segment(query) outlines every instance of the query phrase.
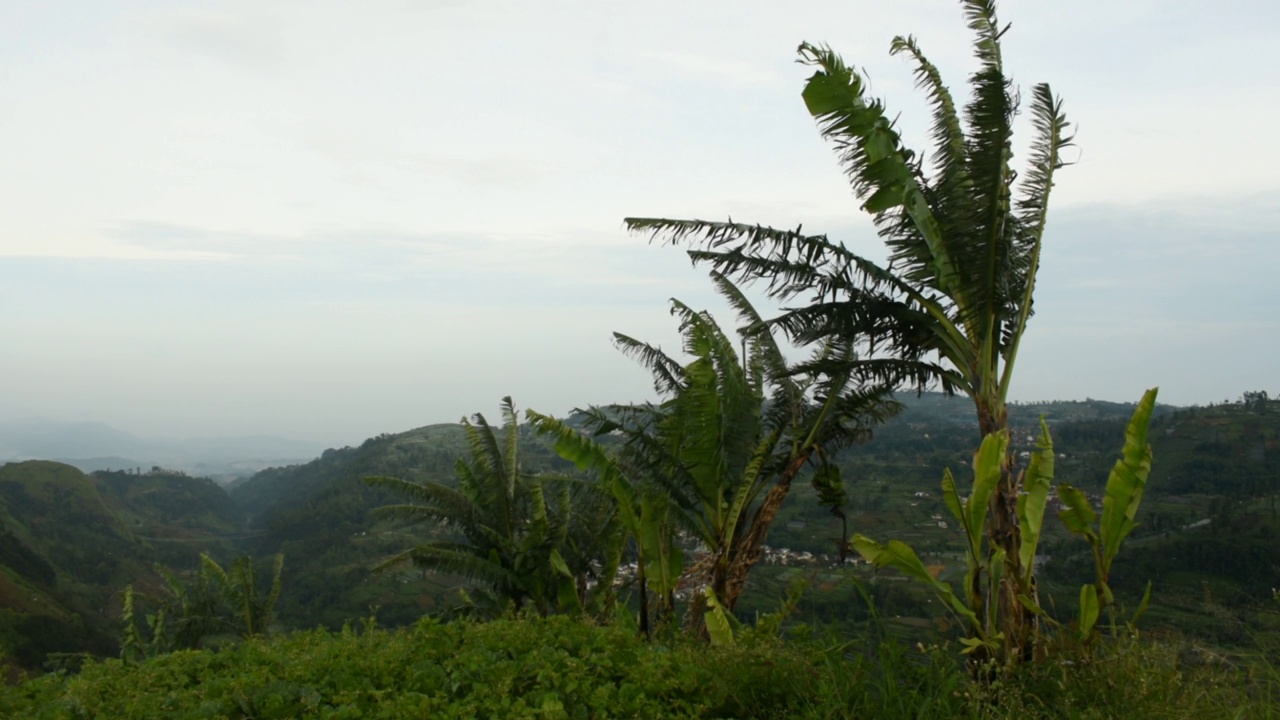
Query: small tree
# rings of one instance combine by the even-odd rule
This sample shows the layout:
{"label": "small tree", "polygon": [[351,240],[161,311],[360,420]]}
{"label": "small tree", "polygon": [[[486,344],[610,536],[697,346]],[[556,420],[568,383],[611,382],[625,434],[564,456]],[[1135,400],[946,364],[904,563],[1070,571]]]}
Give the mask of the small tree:
{"label": "small tree", "polygon": [[[528,475],[519,462],[519,423],[513,403],[508,396],[502,402],[503,427],[501,440],[481,414],[462,422],[471,450],[469,458],[460,458],[455,465],[456,488],[435,481],[415,482],[383,476],[366,477],[365,481],[406,495],[410,502],[378,508],[380,515],[404,520],[441,522],[461,536],[460,540],[429,539],[383,561],[378,570],[411,563],[424,569],[459,576],[475,583],[491,602],[491,611],[528,606],[543,615],[559,610],[581,610],[586,599],[586,575],[598,575],[589,563],[596,555],[583,544],[592,540],[608,544],[618,530],[611,506],[599,504],[598,492],[559,475]],[[591,511],[582,516],[592,527],[575,529],[575,498],[579,506],[590,506]],[[605,565],[605,573],[595,578],[604,593],[612,583],[611,568]]]}
{"label": "small tree", "polygon": [[[200,553],[200,568],[185,582],[167,567],[155,566],[165,582],[161,592],[153,596],[145,596],[135,592],[132,586],[126,587],[123,598],[121,653],[125,659],[136,660],[178,650],[203,648],[211,643],[217,645],[239,637],[245,639],[268,634],[282,586],[283,553],[274,556],[270,586],[265,595],[260,591],[255,563],[249,555],[237,558],[228,571],[206,553]],[[146,633],[137,626],[138,599],[154,609],[144,613]]]}
{"label": "small tree", "polygon": [[[941,490],[944,502],[964,533],[967,570],[961,593],[957,595],[949,584],[932,576],[912,548],[899,540],[883,544],[856,533],[851,542],[864,559],[878,567],[891,566],[929,585],[966,629],[965,652],[979,660],[974,669],[991,669],[981,660],[999,657],[993,654],[1006,644],[1005,627],[1001,622],[1000,606],[992,601],[1007,566],[1000,548],[993,548],[985,532],[989,502],[1001,482],[1001,465],[1010,443],[1008,430],[987,435],[974,459],[972,488],[963,498],[949,469],[944,472]],[[1143,395],[1127,427],[1122,455],[1115,463],[1107,481],[1099,517],[1085,493],[1063,482],[1056,487],[1062,509],[1058,514],[1067,530],[1087,541],[1095,561],[1095,582],[1082,586],[1076,627],[1079,638],[1090,644],[1097,637],[1097,622],[1104,610],[1115,611],[1116,602],[1110,586],[1111,567],[1124,539],[1132,532],[1151,468],[1152,452],[1146,436],[1158,391],[1153,388]],[[1018,516],[1023,530],[1017,549],[1023,574],[1014,580],[1022,590],[1017,598],[1029,612],[1053,622],[1036,600],[1033,573],[1038,544],[1043,534],[1043,519],[1054,478],[1054,450],[1048,426],[1042,420],[1040,437],[1026,472],[1019,478]],[[1143,614],[1150,599],[1151,584],[1130,624]],[[1003,657],[1008,664],[1019,659],[1014,654]]]}
{"label": "small tree", "polygon": [[1242,394],[1242,404],[1248,409],[1261,414],[1266,413],[1269,396],[1265,390],[1258,391],[1247,391]]}
{"label": "small tree", "polygon": [[201,553],[202,577],[207,582],[211,579],[218,589],[225,605],[230,611],[233,618],[232,625],[244,639],[267,634],[273,619],[274,609],[280,595],[284,555],[279,553],[275,556],[272,569],[272,581],[265,595],[258,588],[256,567],[252,557],[242,556],[234,561],[229,570],[225,570],[208,555]]}

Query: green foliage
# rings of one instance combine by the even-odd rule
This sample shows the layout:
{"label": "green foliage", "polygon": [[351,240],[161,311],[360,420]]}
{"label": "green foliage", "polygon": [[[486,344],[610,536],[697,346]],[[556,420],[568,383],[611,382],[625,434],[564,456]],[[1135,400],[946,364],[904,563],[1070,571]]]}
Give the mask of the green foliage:
{"label": "green foliage", "polygon": [[[1084,493],[1065,483],[1059,486],[1058,494],[1064,506],[1060,516],[1067,529],[1088,542],[1095,561],[1095,583],[1081,589],[1078,629],[1084,636],[1090,636],[1101,611],[1114,606],[1115,600],[1110,583],[1111,568],[1123,541],[1133,530],[1152,464],[1152,449],[1147,440],[1148,428],[1158,389],[1149,389],[1140,402],[1126,430],[1122,457],[1116,461],[1106,484],[1101,519],[1096,528],[1094,523],[1097,516]],[[1150,593],[1149,586],[1138,614],[1145,609]]]}
{"label": "green foliage", "polygon": [[137,625],[136,594],[131,584],[123,592],[121,624],[121,657],[131,662],[178,650],[187,650],[224,644],[229,636],[244,639],[267,635],[282,586],[283,554],[274,557],[269,588],[265,595],[260,591],[254,560],[248,556],[237,558],[228,571],[206,554],[202,554],[200,568],[188,583],[184,583],[172,570],[156,567],[165,581],[161,594],[143,598],[154,610],[144,614],[148,632],[141,632]]}
{"label": "green foliage", "polygon": [[312,631],[245,643],[219,652],[176,652],[135,666],[112,661],[87,665],[80,675],[38,678],[16,689],[0,690],[0,712],[33,719],[89,717],[138,718],[254,717],[258,718],[357,717],[507,718],[592,717],[742,718],[827,717],[817,683],[827,671],[823,655],[775,643],[711,648],[697,644],[649,645],[622,628],[595,627],[562,617],[503,620],[483,624],[422,622],[412,630],[328,633]]}
{"label": "green foliage", "polygon": [[1242,394],[1241,404],[1250,410],[1259,414],[1263,414],[1267,411],[1269,399],[1268,394],[1264,389],[1259,391],[1247,391]]}
{"label": "green foliage", "polygon": [[711,587],[707,586],[703,591],[707,606],[705,621],[711,645],[716,646],[732,645],[734,641],[734,633],[729,613],[719,601]]}
{"label": "green foliage", "polygon": [[109,647],[109,643],[101,643],[97,640],[98,630],[86,626],[82,617],[58,617],[41,614],[24,614],[0,607],[0,672],[4,672],[4,665],[12,661],[17,667],[30,671],[43,670],[50,655],[83,652],[87,648],[100,652]]}
{"label": "green foliage", "polygon": [[683,569],[683,552],[676,542],[672,500],[648,474],[653,469],[643,465],[629,464],[626,460],[558,419],[528,410],[525,415],[539,433],[553,438],[555,452],[582,470],[594,473],[601,488],[606,488],[617,508],[617,516],[626,534],[617,534],[617,541],[606,546],[609,551],[602,559],[602,595],[608,592],[602,610],[612,604],[612,582],[627,542],[635,542],[638,589],[642,596],[640,631],[648,636],[650,628],[648,594],[651,590],[659,600],[659,618],[664,619],[674,612],[673,594]]}
{"label": "green foliage", "polygon": [[[557,450],[564,458],[603,473],[639,546],[646,583],[657,570],[658,590],[671,590],[681,571],[671,538],[677,525],[701,542],[708,554],[689,573],[698,585],[707,585],[727,613],[732,611],[761,552],[765,538],[792,483],[813,458],[870,436],[870,428],[898,410],[883,387],[866,388],[854,382],[848,373],[816,376],[788,364],[771,332],[744,295],[728,278],[712,273],[713,282],[745,322],[741,351],[709,314],[672,300],[672,313],[678,317],[687,363],[676,359],[654,346],[615,332],[616,345],[651,370],[660,405],[595,407],[585,412],[587,428],[597,435],[621,434],[622,446],[615,459],[599,447],[536,415],[540,430],[556,436]],[[710,607],[700,591],[690,604],[685,626],[700,634],[707,632],[701,615]],[[832,341],[815,353],[814,362],[849,358],[851,347]]]}
{"label": "green foliage", "polygon": [[5,526],[31,555],[40,555],[54,570],[60,570],[87,584],[109,585],[129,576],[136,567],[134,561],[147,552],[120,519],[106,504],[91,479],[72,466],[46,461],[28,461],[19,463],[8,463],[0,467],[0,518]]}
{"label": "green foliage", "polygon": [[[877,567],[893,567],[927,584],[958,617],[967,622],[966,652],[984,651],[979,657],[1013,658],[997,603],[983,601],[999,594],[1006,567],[1003,547],[985,547],[987,509],[1001,481],[1003,463],[1008,454],[1009,435],[1007,430],[986,436],[974,460],[974,481],[968,497],[961,499],[950,471],[945,472],[942,487],[944,503],[965,531],[967,569],[963,599],[955,594],[950,585],[933,577],[909,545],[895,540],[885,546],[856,533],[852,544],[867,561]],[[1100,531],[1094,529],[1095,513],[1085,493],[1065,483],[1058,486],[1058,497],[1064,508],[1058,514],[1067,530],[1085,538],[1093,551],[1097,570],[1095,583],[1080,589],[1077,626],[1080,637],[1092,640],[1101,611],[1116,604],[1108,580],[1120,543],[1132,531],[1153,457],[1146,436],[1157,390],[1149,390],[1138,404],[1127,429],[1125,447],[1108,480]],[[1042,420],[1037,449],[1019,483],[1018,512],[1023,532],[1014,548],[1021,558],[1022,573],[1009,583],[1015,589],[1017,602],[1040,619],[1049,617],[1040,602],[1033,572],[1033,563],[1043,527],[1043,516],[1054,474],[1054,450],[1048,427]],[[1149,585],[1136,615],[1144,613],[1151,595]],[[1043,651],[1043,638],[1036,638]]]}
{"label": "green foliage", "polygon": [[795,613],[808,586],[807,580],[801,577],[797,577],[788,585],[786,595],[782,602],[776,610],[764,614],[757,617],[754,627],[749,629],[751,634],[770,638],[778,638],[781,634],[784,622]]}
{"label": "green foliage", "polygon": [[986,707],[979,717],[1026,717],[1094,719],[1135,718],[1199,720],[1205,718],[1271,718],[1280,714],[1280,680],[1264,665],[1244,661],[1233,665],[1219,658],[1207,662],[1194,648],[1175,642],[1147,643],[1128,636],[1118,636],[1087,650],[1073,644],[1055,649],[1048,661],[1031,665],[988,686],[974,686],[969,689],[970,698]]}
{"label": "green foliage", "polygon": [[[405,537],[384,527],[374,527],[373,509],[399,500],[392,492],[363,482],[362,478],[371,475],[392,476],[415,482],[436,481],[452,484],[455,461],[469,450],[463,427],[454,422],[372,437],[353,447],[330,449],[309,463],[265,470],[228,491],[249,518],[249,532],[244,534],[239,550],[260,557],[283,552],[290,560],[283,577],[289,590],[280,601],[278,616],[291,627],[306,628],[321,624],[337,630],[348,619],[361,616],[376,604],[381,621],[402,624],[414,622],[425,611],[443,611],[449,602],[448,589],[452,581],[436,576],[390,574],[369,577],[368,568],[390,554],[404,549]],[[550,452],[526,446],[522,457],[532,470],[549,469]]]}
{"label": "green foliage", "polygon": [[0,688],[0,716],[38,720],[165,718],[501,718],[864,718],[1111,718],[1120,720],[1275,716],[1275,674],[1248,680],[1229,667],[1192,660],[1176,646],[1119,639],[1086,656],[1060,651],[1051,662],[1030,666],[990,684],[971,683],[959,658],[945,647],[912,646],[873,634],[834,646],[744,636],[734,645],[712,646],[692,642],[646,643],[625,628],[590,625],[564,617],[505,619],[483,624],[422,621],[414,628],[388,632],[367,624],[362,631],[309,631],[252,640],[220,651],[180,651],[133,665],[119,661],[89,662],[77,675],[55,674]]}
{"label": "green foliage", "polygon": [[[415,482],[384,476],[368,476],[365,482],[405,494],[412,502],[378,508],[382,516],[414,522],[429,520],[445,523],[463,537],[461,542],[450,539],[430,539],[383,561],[378,569],[389,569],[408,561],[424,569],[464,578],[484,592],[490,613],[528,605],[540,613],[581,610],[587,600],[582,594],[588,576],[596,574],[591,565],[599,548],[582,545],[591,540],[607,545],[614,522],[612,507],[598,502],[598,491],[568,478],[548,475],[532,476],[524,470],[519,457],[519,422],[510,397],[502,400],[503,427],[501,440],[481,414],[474,415],[474,423],[462,420],[471,456],[458,459],[454,469],[459,482],[456,488],[432,481]],[[589,513],[576,513],[574,509],[588,507]],[[572,557],[574,568],[565,560]]]}
{"label": "green foliage", "polygon": [[7,566],[21,576],[35,583],[52,588],[56,583],[56,572],[53,566],[38,553],[30,548],[0,522],[0,565]]}
{"label": "green foliage", "polygon": [[243,556],[236,559],[229,570],[225,570],[207,554],[202,554],[201,559],[202,564],[201,575],[207,578],[215,578],[224,601],[235,617],[235,627],[244,639],[266,634],[272,622],[274,609],[282,589],[283,554],[277,554],[273,560],[270,586],[265,596],[259,591],[257,574],[252,556]]}
{"label": "green foliage", "polygon": [[843,482],[840,467],[824,457],[819,467],[815,470],[811,479],[811,487],[816,491],[818,504],[828,509],[831,514],[839,519],[841,523],[837,544],[838,556],[842,563],[847,556],[850,549],[848,541],[848,524],[845,509],[848,502],[848,494]]}
{"label": "green foliage", "polygon": [[[37,671],[45,666],[46,655],[85,652],[115,655],[117,634],[114,598],[128,582],[151,585],[159,582],[151,567],[160,558],[194,559],[197,551],[188,544],[151,536],[161,530],[182,537],[187,522],[199,532],[207,527],[196,521],[208,510],[197,507],[173,507],[167,521],[149,511],[160,498],[184,497],[191,486],[205,487],[192,478],[146,479],[157,483],[150,493],[118,492],[103,477],[85,474],[70,465],[45,461],[28,461],[0,466],[0,607],[7,617],[0,622],[0,635],[13,634],[8,644],[11,656],[28,670]],[[216,537],[209,542],[217,550],[228,546]]]}
{"label": "green foliage", "polygon": [[1017,513],[1021,533],[1019,553],[1020,565],[1023,569],[1022,586],[1029,589],[1033,582],[1034,563],[1038,547],[1044,531],[1043,519],[1055,473],[1053,441],[1047,424],[1042,417],[1040,423],[1041,432],[1037,442],[1037,451],[1031,454],[1028,467],[1021,480],[1021,487],[1017,502]]}
{"label": "green foliage", "polygon": [[182,536],[184,531],[194,534],[232,533],[242,526],[244,516],[224,489],[208,478],[192,477],[182,472],[155,468],[149,472],[136,474],[124,471],[95,471],[91,476],[95,486],[108,506],[130,519],[137,533],[151,536],[167,534]]}
{"label": "green foliage", "polygon": [[835,465],[824,464],[815,471],[811,480],[811,484],[818,494],[819,504],[830,509],[834,515],[840,516],[844,507],[848,501],[848,496],[843,484],[839,467]]}
{"label": "green foliage", "polygon": [[[984,603],[984,598],[993,597],[998,590],[1005,564],[1002,549],[990,549],[985,546],[987,536],[985,527],[990,500],[1001,480],[1002,464],[1008,453],[1008,430],[987,435],[974,459],[974,481],[967,498],[961,499],[950,471],[945,471],[942,486],[944,503],[964,531],[966,567],[963,598],[954,593],[951,586],[930,574],[913,550],[904,543],[894,540],[884,546],[860,534],[854,534],[853,545],[866,561],[878,567],[893,567],[918,580],[925,582],[962,621],[967,630],[966,653],[982,650],[988,655],[1003,648],[1006,638],[1002,632],[996,603]],[[1041,450],[1037,455],[1052,458],[1052,449],[1045,427]],[[1041,499],[1021,503],[1022,507],[1038,507],[1043,512],[1045,501]],[[1038,609],[1030,593],[1024,590],[1019,594]],[[1043,457],[1035,464],[1042,469],[1046,461]]]}
{"label": "green foliage", "polygon": [[[877,567],[894,567],[909,576],[925,583],[935,592],[949,609],[967,621],[966,625],[977,633],[981,632],[983,626],[976,612],[960,598],[956,596],[948,583],[938,580],[929,572],[913,549],[902,541],[892,540],[883,545],[856,533],[853,538],[853,546],[866,561]],[[977,634],[978,642],[987,642],[985,635]]]}

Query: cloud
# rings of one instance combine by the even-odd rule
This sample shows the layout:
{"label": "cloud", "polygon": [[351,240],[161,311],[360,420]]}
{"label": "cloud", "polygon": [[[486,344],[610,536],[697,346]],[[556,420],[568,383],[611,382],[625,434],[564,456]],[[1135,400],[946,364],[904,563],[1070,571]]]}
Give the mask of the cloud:
{"label": "cloud", "polygon": [[281,36],[271,22],[261,17],[251,18],[242,14],[188,8],[169,12],[156,19],[161,34],[178,47],[240,67],[253,70],[268,70],[279,64],[283,57]]}
{"label": "cloud", "polygon": [[106,232],[107,236],[126,246],[148,251],[147,259],[165,259],[224,261],[266,266],[282,264],[319,265],[339,265],[353,270],[362,267],[385,265],[408,267],[419,261],[428,261],[448,266],[457,266],[490,256],[496,240],[481,234],[405,232],[376,227],[338,231],[320,231],[297,235],[278,235],[209,228],[151,220],[133,220],[121,223]]}
{"label": "cloud", "polygon": [[676,51],[650,51],[639,53],[638,58],[647,61],[653,61],[665,66],[686,78],[691,76],[719,85],[726,84],[736,86],[764,86],[778,83],[782,78],[775,70],[759,63],[715,58],[691,53]]}
{"label": "cloud", "polygon": [[[144,275],[159,263],[168,263],[196,284],[210,286],[209,296],[217,296],[219,283],[256,296],[263,302],[306,299],[320,303],[350,302],[472,304],[493,306],[538,304],[559,305],[589,302],[599,305],[639,302],[660,304],[671,293],[699,295],[701,271],[680,274],[689,265],[682,253],[628,240],[616,244],[609,233],[579,232],[507,234],[472,232],[416,232],[374,225],[285,236],[212,229],[158,221],[135,220],[112,227],[107,236],[131,252]],[[59,267],[52,258],[47,267]]]}
{"label": "cloud", "polygon": [[529,187],[537,182],[544,174],[536,162],[531,159],[512,156],[468,157],[419,153],[405,156],[398,164],[408,170],[451,179],[465,184],[495,189],[517,189]]}
{"label": "cloud", "polygon": [[467,186],[490,190],[519,190],[529,188],[545,178],[547,173],[542,164],[530,155],[483,152],[463,152],[413,151],[368,138],[330,134],[313,138],[305,144],[308,148],[336,165],[347,181],[376,187],[391,186],[402,181],[389,179],[387,170],[397,171],[424,178],[442,178]]}

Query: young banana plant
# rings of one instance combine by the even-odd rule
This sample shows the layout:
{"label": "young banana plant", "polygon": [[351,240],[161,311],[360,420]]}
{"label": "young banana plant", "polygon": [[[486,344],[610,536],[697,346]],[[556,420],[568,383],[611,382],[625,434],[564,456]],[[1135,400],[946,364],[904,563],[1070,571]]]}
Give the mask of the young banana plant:
{"label": "young banana plant", "polygon": [[[934,577],[910,546],[896,540],[884,545],[856,533],[851,543],[864,559],[877,567],[892,567],[927,584],[967,628],[964,653],[992,657],[1005,641],[997,611],[1003,606],[995,594],[1006,588],[1017,588],[1014,601],[1041,619],[1049,619],[1039,600],[1033,572],[1036,553],[1043,531],[1043,519],[1054,478],[1054,451],[1048,426],[1041,420],[1041,434],[1027,468],[1018,481],[1017,511],[1021,532],[1017,563],[1009,563],[1006,551],[988,536],[986,526],[988,504],[1000,481],[1001,462],[1008,452],[1009,434],[1006,429],[987,435],[974,459],[974,482],[968,497],[962,499],[949,469],[943,472],[942,491],[944,502],[965,533],[967,568],[963,596],[957,595],[949,584]],[[1116,604],[1109,585],[1110,569],[1124,538],[1132,531],[1151,466],[1152,454],[1146,435],[1157,391],[1151,388],[1142,398],[1127,428],[1123,457],[1115,463],[1106,487],[1100,524],[1095,527],[1097,516],[1084,493],[1064,482],[1056,488],[1064,509],[1058,514],[1069,531],[1089,541],[1095,560],[1096,582],[1082,587],[1077,624],[1081,639],[1092,639],[1101,611]],[[1149,605],[1151,584],[1131,622],[1135,622]],[[1008,568],[1019,569],[1014,582],[1001,584]]]}
{"label": "young banana plant", "polygon": [[[553,438],[555,452],[564,459],[574,463],[581,470],[590,470],[597,473],[602,488],[614,498],[623,530],[634,540],[637,550],[638,579],[644,584],[640,591],[642,596],[641,629],[647,635],[649,630],[648,591],[652,591],[659,602],[658,617],[669,615],[674,611],[671,599],[683,569],[683,554],[675,539],[675,522],[670,498],[632,477],[633,473],[618,457],[603,446],[558,419],[527,409],[526,418],[538,433]],[[612,553],[606,561],[614,571],[608,574],[611,583],[618,564],[619,557]],[[617,554],[621,554],[622,542],[616,545]]]}
{"label": "young banana plant", "polygon": [[[1002,462],[1008,452],[1009,434],[1006,429],[988,435],[983,441],[973,463],[974,481],[969,495],[962,499],[950,470],[943,471],[942,492],[945,505],[960,524],[965,536],[966,573],[962,597],[956,594],[950,585],[932,575],[911,547],[899,541],[890,541],[886,546],[857,533],[852,537],[852,545],[866,561],[878,567],[893,567],[929,585],[944,603],[962,622],[967,629],[964,653],[992,656],[1006,639],[1001,627],[995,595],[1002,587],[1008,559],[1003,549],[989,542],[986,531],[988,505],[1001,480]],[[1019,559],[1015,601],[1041,615],[1032,572],[1032,564],[1043,526],[1042,520],[1052,476],[1053,451],[1048,429],[1043,423],[1038,449],[1022,479],[1024,493],[1019,495],[1018,512],[1023,530],[1018,550]]]}
{"label": "young banana plant", "polygon": [[[1078,630],[1084,640],[1092,637],[1102,610],[1115,607],[1115,599],[1110,586],[1111,567],[1123,541],[1135,527],[1135,517],[1145,490],[1152,463],[1152,450],[1146,436],[1158,389],[1153,388],[1145,393],[1126,428],[1125,443],[1121,458],[1116,461],[1106,484],[1100,521],[1084,493],[1066,483],[1058,485],[1058,495],[1065,507],[1059,514],[1068,531],[1081,537],[1090,545],[1095,563],[1095,582],[1081,587]],[[1143,598],[1129,624],[1134,623],[1145,611],[1150,600],[1151,586],[1149,582]]]}

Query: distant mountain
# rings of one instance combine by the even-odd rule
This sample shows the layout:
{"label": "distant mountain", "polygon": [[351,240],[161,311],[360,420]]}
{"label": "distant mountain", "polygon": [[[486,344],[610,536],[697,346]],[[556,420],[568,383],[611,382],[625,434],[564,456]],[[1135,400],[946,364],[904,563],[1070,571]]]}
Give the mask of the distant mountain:
{"label": "distant mountain", "polygon": [[[368,439],[358,447],[331,449],[309,463],[264,470],[230,490],[247,517],[255,556],[284,552],[288,561],[280,615],[297,628],[323,623],[334,627],[377,606],[380,621],[395,624],[409,621],[424,611],[437,610],[453,579],[408,572],[380,575],[370,573],[378,560],[412,545],[417,539],[441,530],[427,526],[408,530],[379,522],[372,509],[401,499],[361,483],[362,476],[380,474],[453,483],[452,463],[468,451],[458,425],[439,425]],[[1171,541],[1195,543],[1197,530],[1179,531],[1208,517],[1225,518],[1230,497],[1236,517],[1257,523],[1258,534],[1272,527],[1249,499],[1280,490],[1280,406],[1270,415],[1252,413],[1234,404],[1205,409],[1156,406],[1151,438],[1157,460],[1134,542],[1146,554],[1161,545],[1160,533],[1169,528]],[[970,400],[927,393],[901,395],[905,411],[877,430],[871,443],[846,449],[831,458],[841,468],[849,493],[849,530],[908,540],[935,551],[953,550],[957,535],[940,520],[945,510],[935,495],[945,467],[964,484],[978,438]],[[1009,408],[1016,453],[1033,450],[1041,416],[1051,425],[1057,459],[1057,478],[1099,495],[1124,441],[1124,429],[1135,404],[1088,400],[1017,404]],[[833,552],[840,525],[818,501],[806,479],[795,486],[770,534],[770,544],[816,554]],[[521,461],[527,470],[568,469],[537,437],[522,438]],[[1223,565],[1223,572],[1194,575],[1194,583],[1209,577],[1234,587],[1253,588],[1258,579]],[[1279,566],[1276,554],[1259,541],[1247,562],[1268,572]],[[1073,558],[1079,543],[1051,522],[1054,552]],[[1061,580],[1066,591],[1078,589],[1075,565],[1069,563]],[[1138,568],[1120,582],[1143,582],[1151,576]],[[1170,584],[1167,597],[1182,597],[1189,588]],[[762,595],[766,610],[776,598]]]}
{"label": "distant mountain", "polygon": [[0,460],[54,459],[77,467],[84,471],[134,469],[143,471],[161,467],[226,481],[269,467],[306,461],[318,455],[324,448],[318,443],[265,435],[181,439],[173,440],[142,438],[101,423],[65,423],[40,420],[0,422]]}
{"label": "distant mountain", "polygon": [[134,470],[141,470],[145,465],[148,469],[155,464],[132,458],[126,458],[118,456],[108,456],[106,457],[76,458],[69,458],[53,457],[52,460],[73,466],[85,473],[91,473],[101,471]]}
{"label": "distant mountain", "polygon": [[[279,616],[299,628],[321,623],[336,627],[377,605],[381,622],[409,622],[440,597],[440,586],[405,587],[404,582],[421,582],[422,575],[376,576],[369,571],[378,561],[413,544],[415,532],[379,524],[373,508],[404,500],[361,482],[366,475],[383,475],[453,484],[455,460],[469,452],[460,424],[438,424],[368,439],[358,447],[330,449],[310,462],[266,469],[227,489],[246,517],[251,537],[248,548],[256,557],[285,552],[285,587]],[[971,400],[937,393],[904,393],[899,397],[907,410],[876,432],[876,440],[838,455],[851,479],[891,473],[890,483],[922,490],[936,488],[944,466],[962,469],[978,441]],[[817,552],[831,549],[829,513],[813,499],[806,480],[783,513],[788,522],[779,522],[771,533],[782,545]],[[1127,418],[1135,405],[1089,401],[1077,403],[1048,403],[1018,406],[1013,412],[1016,423],[1030,427],[1041,414],[1069,423],[1082,419]],[[521,461],[529,472],[572,469],[532,432],[521,438]],[[1118,449],[1124,434],[1112,432],[1105,440],[1108,450]],[[865,481],[850,488],[864,493]]]}
{"label": "distant mountain", "polygon": [[0,422],[0,455],[10,458],[90,457],[111,455],[138,456],[148,455],[151,449],[145,440],[101,423],[60,423],[38,420]]}
{"label": "distant mountain", "polygon": [[[1071,422],[1091,420],[1128,420],[1136,406],[1137,395],[1134,402],[1116,402],[1092,399],[1067,401],[1061,400],[1025,402],[1017,402],[1009,404],[1009,415],[1013,422],[1025,424],[1037,422],[1042,415],[1049,421]],[[895,394],[895,399],[904,405],[912,422],[941,422],[976,426],[973,401],[965,395],[949,396],[939,392],[926,392],[920,393],[900,392]],[[1160,417],[1179,410],[1176,406],[1157,404],[1153,416]]]}

